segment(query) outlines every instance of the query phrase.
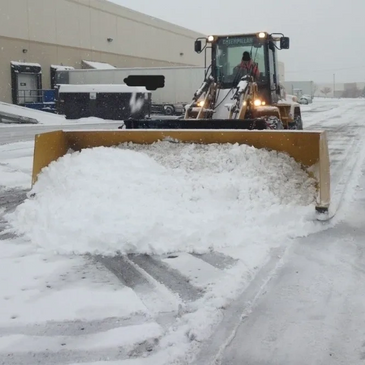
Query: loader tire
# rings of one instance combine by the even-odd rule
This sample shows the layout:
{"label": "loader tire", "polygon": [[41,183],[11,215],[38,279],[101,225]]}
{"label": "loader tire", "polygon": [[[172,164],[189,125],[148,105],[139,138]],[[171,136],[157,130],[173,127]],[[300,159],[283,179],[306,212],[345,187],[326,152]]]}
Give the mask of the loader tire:
{"label": "loader tire", "polygon": [[302,121],[301,116],[297,115],[299,116],[294,117],[294,121],[293,122],[289,124],[288,129],[293,130],[303,130],[303,125]]}
{"label": "loader tire", "polygon": [[271,116],[267,118],[266,117],[266,122],[268,126],[268,129],[279,130],[285,129],[284,128],[284,126],[282,122],[278,117]]}
{"label": "loader tire", "polygon": [[294,121],[293,122],[289,124],[289,129],[302,130],[303,128],[303,124],[302,119],[300,115],[296,115],[298,116],[294,117]]}
{"label": "loader tire", "polygon": [[298,115],[298,117],[297,115],[294,119],[296,128],[295,129],[299,130],[303,130],[303,123],[301,118],[302,117]]}

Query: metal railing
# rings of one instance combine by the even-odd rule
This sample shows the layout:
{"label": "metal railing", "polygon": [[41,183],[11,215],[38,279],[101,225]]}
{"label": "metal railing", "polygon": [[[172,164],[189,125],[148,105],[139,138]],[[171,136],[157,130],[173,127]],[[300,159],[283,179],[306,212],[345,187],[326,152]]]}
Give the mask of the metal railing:
{"label": "metal railing", "polygon": [[19,105],[23,105],[31,103],[50,103],[54,102],[55,96],[55,90],[49,89],[50,90],[46,90],[40,89],[42,90],[18,90],[17,97],[17,104]]}

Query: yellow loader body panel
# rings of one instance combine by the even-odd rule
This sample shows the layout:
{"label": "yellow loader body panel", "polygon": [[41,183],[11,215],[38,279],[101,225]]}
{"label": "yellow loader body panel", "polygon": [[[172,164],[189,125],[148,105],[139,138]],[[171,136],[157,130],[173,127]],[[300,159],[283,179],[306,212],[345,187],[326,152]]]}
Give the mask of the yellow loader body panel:
{"label": "yellow loader body panel", "polygon": [[253,130],[161,130],[122,130],[94,131],[56,131],[39,134],[35,136],[35,141],[32,180],[32,185],[36,182],[39,174],[43,168],[67,153],[69,149],[79,151],[83,149],[103,146],[107,147],[116,146],[125,142],[131,142],[137,144],[149,144],[170,138],[186,143],[206,144],[217,143],[222,144],[229,143],[245,144],[259,149],[263,148],[286,153],[292,157],[316,179],[318,192],[316,210],[328,210],[330,202],[330,167],[326,131],[283,131],[267,130],[263,131]]}

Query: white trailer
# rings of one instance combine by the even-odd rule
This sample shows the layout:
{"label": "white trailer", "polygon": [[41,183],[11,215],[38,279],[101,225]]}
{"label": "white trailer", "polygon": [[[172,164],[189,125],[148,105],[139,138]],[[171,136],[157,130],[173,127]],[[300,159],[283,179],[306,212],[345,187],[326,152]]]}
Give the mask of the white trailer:
{"label": "white trailer", "polygon": [[56,80],[57,84],[73,84],[77,85],[84,84],[125,84],[124,79],[131,75],[163,75],[165,78],[165,87],[152,91],[151,97],[153,106],[161,109],[159,111],[169,115],[183,112],[183,106],[191,101],[196,90],[200,87],[204,80],[205,74],[205,67],[188,66],[186,67],[164,67],[142,68],[128,68],[106,69],[102,70],[98,69],[82,69],[57,71]]}

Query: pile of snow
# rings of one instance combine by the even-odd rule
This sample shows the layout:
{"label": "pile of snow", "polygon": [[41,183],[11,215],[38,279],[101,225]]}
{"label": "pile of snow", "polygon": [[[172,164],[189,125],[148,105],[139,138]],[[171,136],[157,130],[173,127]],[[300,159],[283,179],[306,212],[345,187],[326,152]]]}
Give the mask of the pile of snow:
{"label": "pile of snow", "polygon": [[[0,112],[3,112],[20,116],[26,117],[33,118],[37,120],[39,124],[26,124],[26,126],[30,126],[49,125],[69,125],[92,124],[104,124],[109,122],[113,123],[117,122],[114,120],[110,120],[93,117],[82,118],[74,120],[67,120],[64,115],[60,115],[38,110],[33,109],[16,105],[0,102]],[[19,124],[4,124],[0,123],[0,127],[22,127],[25,125]]]}
{"label": "pile of snow", "polygon": [[[54,114],[25,107],[20,106],[6,103],[0,101],[0,112],[3,112],[20,116],[25,117],[33,118],[37,120],[41,124],[59,124],[57,125],[63,124],[66,120],[64,116]],[[7,123],[6,127],[10,127]],[[1,127],[1,122],[0,125]]]}
{"label": "pile of snow", "polygon": [[315,194],[314,183],[292,158],[284,154],[257,149],[244,145],[200,145],[173,143],[165,141],[146,146],[125,144],[112,148],[101,147],[68,154],[44,168],[32,192],[36,195],[29,198],[8,217],[16,232],[24,235],[37,245],[61,253],[98,253],[109,254],[134,252],[163,254],[167,252],[186,251],[203,252],[207,250],[241,245],[248,241],[258,242],[286,237],[307,224],[305,217],[312,212]]}

